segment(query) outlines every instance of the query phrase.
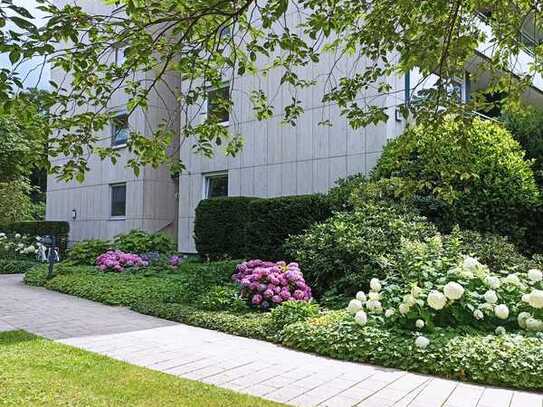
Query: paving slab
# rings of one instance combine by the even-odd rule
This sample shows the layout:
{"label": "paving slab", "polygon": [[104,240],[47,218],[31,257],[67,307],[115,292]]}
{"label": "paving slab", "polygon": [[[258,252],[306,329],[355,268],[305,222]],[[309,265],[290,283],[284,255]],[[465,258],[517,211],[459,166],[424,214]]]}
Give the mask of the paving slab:
{"label": "paving slab", "polygon": [[122,307],[109,306],[39,288],[25,286],[20,275],[0,276],[0,331],[22,329],[60,342],[148,368],[296,406],[311,407],[391,406],[398,407],[543,407],[543,394],[531,393],[470,384],[370,365],[339,361],[287,349],[271,343],[229,335],[220,332],[193,327],[139,314]]}

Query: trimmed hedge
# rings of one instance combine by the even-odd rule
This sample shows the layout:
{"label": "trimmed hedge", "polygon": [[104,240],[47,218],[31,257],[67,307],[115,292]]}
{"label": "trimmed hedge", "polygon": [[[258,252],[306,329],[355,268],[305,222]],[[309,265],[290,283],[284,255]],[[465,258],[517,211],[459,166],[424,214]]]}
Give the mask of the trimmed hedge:
{"label": "trimmed hedge", "polygon": [[245,258],[258,258],[276,260],[283,260],[285,254],[282,248],[284,241],[291,235],[296,235],[303,232],[314,224],[328,219],[332,214],[328,201],[324,195],[315,194],[311,195],[292,196],[251,201],[249,208],[249,221],[246,228]]}
{"label": "trimmed hedge", "polygon": [[322,222],[331,216],[332,210],[328,200],[323,194],[281,197],[267,199],[243,197],[229,197],[215,198],[201,201],[196,210],[194,236],[198,253],[203,257],[209,259],[240,258],[263,258],[271,260],[282,260],[285,254],[282,248],[283,241],[291,235],[299,234],[315,223]]}
{"label": "trimmed hedge", "polygon": [[21,274],[26,272],[32,268],[40,264],[34,261],[30,260],[5,259],[4,259],[0,259],[0,274]]}
{"label": "trimmed hedge", "polygon": [[500,336],[486,335],[468,328],[449,329],[437,329],[425,334],[430,340],[430,345],[424,351],[415,347],[415,337],[413,333],[396,329],[386,329],[375,324],[369,324],[363,327],[356,325],[351,316],[344,311],[319,312],[318,306],[310,304],[286,303],[276,308],[270,313],[234,311],[230,304],[224,304],[221,311],[211,311],[201,308],[199,301],[195,300],[190,304],[164,302],[171,299],[182,300],[182,291],[195,290],[192,286],[183,288],[179,281],[189,282],[194,279],[196,273],[204,273],[198,285],[212,287],[211,276],[215,276],[214,281],[223,281],[232,263],[206,264],[193,264],[184,270],[189,274],[186,279],[167,272],[148,277],[134,273],[115,274],[94,272],[91,268],[59,266],[58,274],[48,281],[44,279],[45,267],[36,267],[27,274],[25,281],[69,294],[107,303],[129,305],[133,310],[149,315],[237,335],[271,341],[296,349],[344,360],[375,363],[384,366],[491,385],[497,385],[537,391],[543,390],[543,366],[540,362],[543,357],[543,340],[539,338],[510,334]]}
{"label": "trimmed hedge", "polygon": [[23,235],[36,236],[52,235],[56,238],[58,247],[60,248],[61,253],[64,253],[67,248],[70,227],[68,222],[58,221],[30,221],[26,222],[18,222],[7,224],[0,224],[0,232],[11,234],[14,233],[19,233]]}
{"label": "trimmed hedge", "polygon": [[221,197],[201,201],[195,211],[194,239],[198,253],[203,257],[212,259],[237,258],[243,258],[245,254],[245,244],[246,240],[245,235],[246,225],[249,220],[249,204],[257,198],[239,197]]}

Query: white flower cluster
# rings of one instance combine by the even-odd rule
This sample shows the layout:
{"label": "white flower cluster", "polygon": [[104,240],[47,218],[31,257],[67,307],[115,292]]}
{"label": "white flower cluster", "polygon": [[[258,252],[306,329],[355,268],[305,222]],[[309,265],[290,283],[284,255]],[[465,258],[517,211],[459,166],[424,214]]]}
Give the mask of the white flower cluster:
{"label": "white flower cluster", "polygon": [[[477,322],[485,320],[495,326],[497,335],[505,333],[505,326],[510,326],[516,323],[521,330],[543,332],[543,272],[535,267],[524,273],[519,272],[507,275],[492,274],[487,267],[474,258],[467,255],[458,265],[447,272],[429,273],[427,279],[416,281],[401,281],[395,280],[383,282],[375,278],[371,279],[369,293],[359,292],[346,309],[354,315],[355,323],[365,326],[372,317],[381,323],[402,323],[411,329],[424,330],[429,323],[437,323],[434,319],[445,312],[448,317],[439,319],[458,323],[468,323],[477,326]],[[418,332],[415,345],[422,350],[429,345],[430,340]],[[384,321],[380,315],[384,313]]]}
{"label": "white flower cluster", "polygon": [[17,233],[10,237],[4,232],[0,232],[0,251],[3,251],[5,256],[6,255],[10,257],[15,256],[33,256],[37,254],[42,244],[40,243],[41,239],[38,235],[33,239],[29,238],[28,236]]}

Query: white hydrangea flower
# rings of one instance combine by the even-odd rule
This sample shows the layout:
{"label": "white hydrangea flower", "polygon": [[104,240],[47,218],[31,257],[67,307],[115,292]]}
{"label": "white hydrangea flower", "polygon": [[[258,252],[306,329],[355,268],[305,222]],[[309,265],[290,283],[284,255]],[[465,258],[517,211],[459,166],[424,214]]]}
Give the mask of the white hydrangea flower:
{"label": "white hydrangea flower", "polygon": [[404,315],[408,313],[410,311],[410,307],[407,304],[403,303],[399,305],[399,310],[400,314]]}
{"label": "white hydrangea flower", "polygon": [[367,307],[370,311],[378,313],[382,312],[382,305],[380,301],[376,300],[369,300],[366,304]]}
{"label": "white hydrangea flower", "polygon": [[415,341],[415,345],[420,349],[424,349],[429,346],[430,342],[430,341],[427,337],[423,336],[419,336]]}
{"label": "white hydrangea flower", "polygon": [[492,289],[494,290],[500,287],[501,283],[500,278],[496,276],[487,276],[485,280],[486,284]]}
{"label": "white hydrangea flower", "polygon": [[509,275],[505,277],[503,281],[506,283],[514,285],[520,285],[521,283],[519,278],[517,274],[513,273],[515,274],[509,274]]}
{"label": "white hydrangea flower", "polygon": [[526,303],[529,303],[530,299],[530,295],[528,294],[523,294],[521,298],[522,301]]}
{"label": "white hydrangea flower", "polygon": [[493,290],[489,290],[485,292],[484,297],[486,303],[491,304],[496,304],[498,300],[498,297],[495,291]]}
{"label": "white hydrangea flower", "polygon": [[411,294],[414,298],[418,298],[421,294],[422,293],[422,289],[416,285],[414,286],[413,286],[411,290]]}
{"label": "white hydrangea flower", "polygon": [[362,291],[358,291],[356,295],[356,299],[360,301],[361,303],[365,303],[367,301],[366,294]]}
{"label": "white hydrangea flower", "polygon": [[526,322],[530,317],[531,319],[531,314],[527,312],[520,312],[517,318],[518,325],[523,329],[526,329],[527,327]]}
{"label": "white hydrangea flower", "polygon": [[543,274],[541,270],[537,269],[531,269],[527,271],[528,279],[535,283],[539,282],[543,280]]}
{"label": "white hydrangea flower", "polygon": [[403,297],[403,302],[409,306],[410,307],[414,306],[416,303],[416,299],[413,295],[409,294]]}
{"label": "white hydrangea flower", "polygon": [[477,309],[478,310],[474,310],[473,315],[476,320],[480,320],[484,319],[484,314],[481,310]]}
{"label": "white hydrangea flower", "polygon": [[417,319],[415,323],[415,326],[419,329],[420,329],[424,328],[425,324],[425,322],[421,319]]}
{"label": "white hydrangea flower", "polygon": [[381,289],[382,288],[381,283],[378,278],[372,278],[370,281],[370,287],[372,291],[379,292]]}
{"label": "white hydrangea flower", "polygon": [[386,310],[384,315],[385,315],[386,318],[389,318],[394,315],[395,312],[394,309],[390,308]]}
{"label": "white hydrangea flower", "polygon": [[464,294],[464,290],[463,286],[456,282],[449,282],[444,286],[443,290],[446,297],[452,300],[456,300],[460,299],[463,295]]}
{"label": "white hydrangea flower", "polygon": [[463,267],[468,270],[475,270],[480,264],[478,260],[477,259],[470,256],[465,256],[463,263]]}
{"label": "white hydrangea flower", "polygon": [[525,321],[526,327],[527,330],[534,331],[538,332],[543,330],[543,323],[542,321],[535,318],[530,317]]}
{"label": "white hydrangea flower", "polygon": [[528,302],[533,308],[539,309],[543,308],[543,290],[534,289],[529,295]]}
{"label": "white hydrangea flower", "polygon": [[362,310],[363,306],[362,302],[356,299],[354,299],[350,301],[347,308],[347,311],[353,314],[355,314],[359,311]]}
{"label": "white hydrangea flower", "polygon": [[436,310],[440,310],[443,309],[446,304],[447,299],[446,298],[441,292],[434,290],[432,290],[428,295],[427,302],[430,307]]}
{"label": "white hydrangea flower", "polygon": [[20,239],[21,237],[22,236],[18,233],[17,233],[14,235],[15,239]]}
{"label": "white hydrangea flower", "polygon": [[368,320],[367,318],[367,314],[362,310],[356,312],[355,317],[354,316],[355,321],[358,325],[362,326],[366,325]]}
{"label": "white hydrangea flower", "polygon": [[509,316],[509,309],[506,304],[501,304],[496,306],[494,311],[497,318],[504,320],[508,318]]}
{"label": "white hydrangea flower", "polygon": [[376,301],[380,300],[381,297],[379,293],[374,291],[370,291],[368,294],[368,297],[370,301]]}
{"label": "white hydrangea flower", "polygon": [[41,237],[40,236],[36,236],[35,240],[36,238],[36,241],[40,242],[41,241]]}
{"label": "white hydrangea flower", "polygon": [[502,335],[504,335],[506,332],[505,328],[502,326],[500,326],[495,329],[495,334],[499,336]]}

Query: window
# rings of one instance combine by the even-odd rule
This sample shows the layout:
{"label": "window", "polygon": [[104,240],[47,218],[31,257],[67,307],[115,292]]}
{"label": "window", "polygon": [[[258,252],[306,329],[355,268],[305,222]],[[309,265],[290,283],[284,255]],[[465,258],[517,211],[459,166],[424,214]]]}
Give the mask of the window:
{"label": "window", "polygon": [[126,184],[124,183],[122,184],[117,184],[111,185],[111,217],[122,217],[126,216]]}
{"label": "window", "polygon": [[207,96],[207,117],[208,121],[214,122],[227,125],[230,119],[230,89],[228,84],[226,84],[219,88],[209,90]]}
{"label": "window", "polygon": [[228,196],[228,174],[216,174],[212,175],[205,176],[204,180],[204,198],[208,199],[211,198],[224,196]]}
{"label": "window", "polygon": [[113,45],[113,55],[114,59],[113,63],[118,66],[124,64],[125,60],[125,55],[124,55],[126,44],[124,43],[117,43]]}
{"label": "window", "polygon": [[126,144],[128,140],[129,135],[128,114],[123,114],[117,116],[113,118],[111,126],[112,136],[112,146],[121,146]]}

